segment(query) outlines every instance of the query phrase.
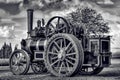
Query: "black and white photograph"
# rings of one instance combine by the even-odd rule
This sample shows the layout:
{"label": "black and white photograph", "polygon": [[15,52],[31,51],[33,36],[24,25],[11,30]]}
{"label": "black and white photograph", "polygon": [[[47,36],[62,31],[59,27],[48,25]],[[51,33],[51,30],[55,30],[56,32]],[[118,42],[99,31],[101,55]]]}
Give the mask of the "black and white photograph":
{"label": "black and white photograph", "polygon": [[0,80],[120,80],[120,0],[0,0]]}

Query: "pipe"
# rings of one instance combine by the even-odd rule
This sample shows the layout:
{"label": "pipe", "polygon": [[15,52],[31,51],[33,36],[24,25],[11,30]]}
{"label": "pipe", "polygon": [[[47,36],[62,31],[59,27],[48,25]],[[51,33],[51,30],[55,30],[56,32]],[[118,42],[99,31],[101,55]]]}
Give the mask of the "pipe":
{"label": "pipe", "polygon": [[33,11],[35,10],[31,9],[28,9],[27,12],[28,24],[28,37],[30,37],[30,34],[33,28]]}

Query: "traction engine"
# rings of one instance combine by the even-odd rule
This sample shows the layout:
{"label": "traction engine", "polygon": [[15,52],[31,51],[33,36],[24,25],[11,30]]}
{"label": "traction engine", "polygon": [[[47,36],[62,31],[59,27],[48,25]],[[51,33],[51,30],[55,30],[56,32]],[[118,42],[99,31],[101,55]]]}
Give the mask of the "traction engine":
{"label": "traction engine", "polygon": [[37,23],[37,28],[36,26],[33,30],[33,11],[32,9],[28,9],[27,11],[28,15],[28,36],[26,39],[22,39],[21,44],[21,49],[18,49],[14,51],[10,57],[10,70],[11,70],[13,74],[18,75],[22,74],[26,74],[31,66],[32,70],[36,73],[50,72],[52,75],[57,76],[65,77],[66,76],[72,76],[78,73],[84,75],[91,75],[100,73],[103,69],[104,67],[108,67],[111,63],[110,40],[110,36],[100,35],[88,35],[90,36],[85,35],[84,29],[72,26],[67,21],[67,20],[62,17],[56,16],[52,18],[45,24],[45,22],[43,18],[42,21],[38,20]]}

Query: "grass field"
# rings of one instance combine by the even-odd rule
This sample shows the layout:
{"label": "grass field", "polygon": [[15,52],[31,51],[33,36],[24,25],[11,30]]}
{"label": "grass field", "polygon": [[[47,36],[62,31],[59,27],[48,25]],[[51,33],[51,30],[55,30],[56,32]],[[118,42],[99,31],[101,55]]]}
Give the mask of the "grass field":
{"label": "grass field", "polygon": [[9,59],[0,59],[0,66],[8,66],[9,64]]}
{"label": "grass field", "polygon": [[[51,76],[51,75],[50,73],[38,74],[32,73],[34,72],[30,69],[28,73],[25,75],[13,75],[11,71],[10,73],[9,66],[0,66],[0,80],[120,80],[120,59],[112,59],[111,62],[112,62],[111,66],[108,67],[103,69],[103,71],[97,75],[87,76],[89,75],[85,76],[81,75],[76,75],[73,77],[67,77],[63,78],[59,77],[55,77]],[[8,61],[7,59],[6,61]],[[1,61],[2,63],[2,60]]]}

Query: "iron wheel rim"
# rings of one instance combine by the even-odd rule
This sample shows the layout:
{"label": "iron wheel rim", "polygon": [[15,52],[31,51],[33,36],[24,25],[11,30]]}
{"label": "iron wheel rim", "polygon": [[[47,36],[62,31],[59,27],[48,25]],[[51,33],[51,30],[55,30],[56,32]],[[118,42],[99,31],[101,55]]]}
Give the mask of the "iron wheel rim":
{"label": "iron wheel rim", "polygon": [[[55,43],[57,46],[56,42],[53,41],[55,41],[62,39],[63,41],[67,42],[67,39],[69,43],[68,44],[66,43],[66,47],[72,45],[73,47],[73,49],[71,48],[73,51],[77,51],[70,54],[69,55],[69,51],[66,55],[67,55],[67,58],[65,58],[65,61],[60,59],[61,60],[54,61],[56,62],[51,63],[50,59],[51,60],[49,57],[50,57],[49,54],[51,54],[50,50],[50,46],[48,47],[47,52],[48,53],[47,56],[47,60],[49,60],[48,65],[49,64],[50,66],[52,64],[52,67],[49,68],[53,71],[53,73],[58,75],[61,76],[61,75],[64,76],[71,75],[73,72],[74,74],[74,72],[78,66],[79,61],[78,57],[79,59],[79,54],[76,48],[75,49],[76,45],[73,44],[75,43],[71,40],[70,40],[66,37],[62,38],[64,37],[59,37],[56,39],[52,39],[54,40],[49,44],[52,45],[53,48],[52,42],[53,43]],[[56,68],[55,70],[55,67],[53,65],[57,63],[58,61],[59,63],[57,64],[62,64],[60,65],[59,65],[59,69]],[[64,62],[64,66],[68,68],[66,69],[64,69],[61,74],[61,70],[63,70],[60,68],[63,68],[63,64]],[[70,62],[70,58],[72,61],[74,59],[75,62],[71,63],[73,62]],[[75,55],[75,57],[71,57],[70,55]],[[57,55],[59,59],[60,56]],[[64,73],[64,70],[68,70],[66,71]],[[65,49],[65,46],[61,46],[64,47]],[[67,69],[70,68],[72,69]],[[54,54],[53,52],[52,54]],[[74,68],[71,68],[72,67]]]}

